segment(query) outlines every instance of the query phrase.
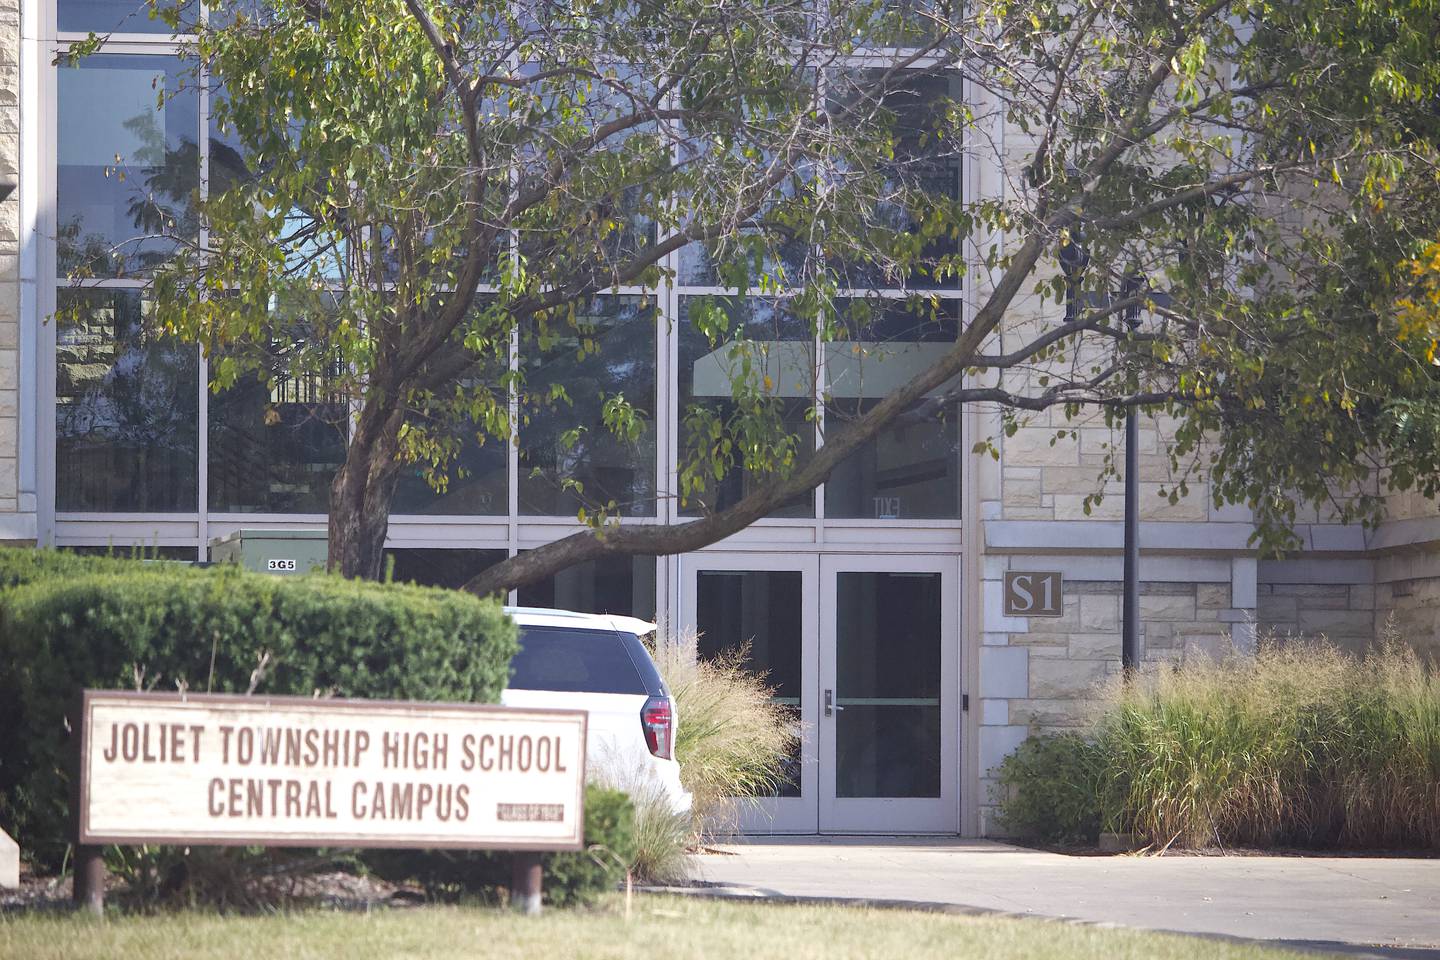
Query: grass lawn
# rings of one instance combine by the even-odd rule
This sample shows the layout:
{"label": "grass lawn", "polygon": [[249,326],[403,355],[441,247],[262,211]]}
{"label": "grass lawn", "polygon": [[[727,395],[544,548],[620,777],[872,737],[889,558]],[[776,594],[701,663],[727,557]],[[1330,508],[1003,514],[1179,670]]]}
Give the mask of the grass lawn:
{"label": "grass lawn", "polygon": [[521,917],[489,907],[425,907],[378,910],[368,914],[321,911],[242,917],[194,913],[117,917],[99,921],[68,915],[0,915],[0,957],[33,960],[88,958],[238,960],[343,958],[347,960],[470,958],[565,960],[569,958],[725,958],[778,957],[789,960],[869,958],[1018,960],[1022,958],[1281,960],[1302,955],[1217,941],[1045,922],[828,906],[791,905],[644,896],[636,898],[634,915],[628,925],[618,898],[595,910],[549,911],[539,919]]}

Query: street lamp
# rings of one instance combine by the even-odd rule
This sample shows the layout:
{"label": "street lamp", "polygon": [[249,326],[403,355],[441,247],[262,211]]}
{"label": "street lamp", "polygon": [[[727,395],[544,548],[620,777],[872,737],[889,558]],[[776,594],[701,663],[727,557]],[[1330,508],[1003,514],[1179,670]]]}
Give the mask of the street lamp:
{"label": "street lamp", "polygon": [[[1134,406],[1127,406],[1125,414],[1124,522],[1123,535],[1124,545],[1122,619],[1122,668],[1127,675],[1133,672],[1139,661],[1139,568],[1138,419]],[[1137,297],[1141,289],[1141,280],[1137,274],[1131,273],[1123,281],[1120,299],[1125,300]],[[1132,333],[1138,328],[1140,320],[1140,306],[1139,302],[1125,306],[1123,320]]]}
{"label": "street lamp", "polygon": [[[1121,662],[1125,674],[1129,675],[1139,663],[1139,566],[1138,419],[1133,407],[1127,407],[1125,415],[1125,441],[1123,555],[1122,637]],[[1065,322],[1077,320],[1081,306],[1080,281],[1090,259],[1082,235],[1076,227],[1061,243],[1057,258],[1066,279]],[[1125,277],[1120,292],[1120,300],[1138,299],[1136,303],[1126,305],[1123,312],[1123,321],[1132,333],[1138,329],[1141,311],[1138,297],[1142,289],[1142,278],[1134,271]]]}

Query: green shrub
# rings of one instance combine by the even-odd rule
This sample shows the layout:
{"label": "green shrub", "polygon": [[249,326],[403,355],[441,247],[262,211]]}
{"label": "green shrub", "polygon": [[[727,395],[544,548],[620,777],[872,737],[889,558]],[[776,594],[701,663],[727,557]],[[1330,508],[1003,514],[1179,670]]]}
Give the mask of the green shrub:
{"label": "green shrub", "polygon": [[1001,764],[999,779],[1004,798],[1001,805],[1000,825],[1012,835],[1051,843],[1094,842],[1101,829],[1102,803],[1100,794],[1102,770],[1101,757],[1094,743],[1076,733],[1029,738]]}
{"label": "green shrub", "polygon": [[[561,906],[589,903],[606,891],[614,890],[634,858],[634,808],[626,794],[618,790],[590,785],[585,790],[585,851],[543,854],[543,891],[546,902]],[[418,882],[431,897],[453,899],[462,896],[493,896],[499,888],[508,888],[511,881],[512,854],[502,852],[441,850],[375,850],[363,852],[362,860],[381,876],[394,882]]]}
{"label": "green shrub", "polygon": [[675,700],[679,724],[674,747],[683,785],[692,793],[695,830],[702,836],[732,829],[738,801],[776,794],[785,781],[786,769],[796,743],[795,719],[789,708],[776,702],[765,678],[747,668],[748,649],[740,649],[714,659],[702,659],[696,656],[696,637],[692,634],[656,644],[653,652],[658,667]]}
{"label": "green shrub", "polygon": [[496,702],[508,679],[508,664],[516,649],[515,627],[496,603],[453,591],[345,580],[318,574],[289,579],[249,573],[231,565],[206,569],[103,558],[74,557],[47,551],[0,550],[0,614],[0,702],[7,735],[0,747],[0,824],[16,836],[39,865],[56,865],[69,838],[68,718],[81,688],[144,689],[309,695],[327,693],[345,697],[478,702]]}
{"label": "green shrub", "polygon": [[[1047,819],[1065,823],[1079,806],[1070,785],[1084,780],[1063,771],[1096,769],[1101,827],[1134,836],[1155,848],[1233,846],[1440,850],[1440,676],[1410,648],[1392,640],[1360,659],[1325,644],[1267,641],[1257,655],[1164,668],[1112,686],[1083,751],[1072,737],[1025,746],[1002,770],[1001,816],[1021,833],[1041,837]],[[1047,777],[1046,763],[1054,764],[1057,772]]]}

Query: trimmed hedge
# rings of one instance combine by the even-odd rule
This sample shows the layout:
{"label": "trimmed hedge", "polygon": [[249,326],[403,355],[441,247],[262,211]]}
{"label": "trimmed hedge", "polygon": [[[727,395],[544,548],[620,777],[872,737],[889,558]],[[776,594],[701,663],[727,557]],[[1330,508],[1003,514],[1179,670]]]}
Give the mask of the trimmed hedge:
{"label": "trimmed hedge", "polygon": [[319,574],[288,578],[249,573],[230,565],[208,568],[21,549],[0,549],[0,754],[0,824],[17,838],[35,863],[53,867],[61,861],[69,836],[69,770],[67,718],[82,688],[175,690],[178,682],[193,692],[247,693],[254,680],[257,693],[439,701],[496,702],[507,683],[509,663],[516,650],[516,629],[497,603],[454,591],[346,580]]}
{"label": "trimmed hedge", "polygon": [[[587,784],[585,795],[584,851],[543,854],[543,893],[546,903],[563,906],[591,903],[600,893],[613,890],[635,858],[635,812],[631,800],[623,791]],[[511,883],[511,854],[501,852],[438,850],[415,851],[397,850],[367,850],[362,859],[381,877],[397,883],[418,882],[432,898],[453,899],[466,895],[488,895]]]}

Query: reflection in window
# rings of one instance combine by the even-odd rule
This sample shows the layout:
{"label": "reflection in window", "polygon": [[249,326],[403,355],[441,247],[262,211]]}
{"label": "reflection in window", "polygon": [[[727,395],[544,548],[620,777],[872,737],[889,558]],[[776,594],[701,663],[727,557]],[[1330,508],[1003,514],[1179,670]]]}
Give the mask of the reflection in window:
{"label": "reflection in window", "polygon": [[197,348],[150,333],[151,305],[137,290],[64,289],[57,290],[56,344],[56,508],[62,511],[172,512],[196,509],[197,485],[199,380]]}
{"label": "reflection in window", "polygon": [[[756,298],[727,299],[720,304],[730,318],[729,334],[714,345],[692,322],[690,313],[694,298],[680,298],[679,343],[679,452],[683,462],[695,437],[685,415],[694,406],[702,406],[724,420],[734,416],[738,405],[732,399],[732,382],[742,378],[741,367],[748,362],[769,385],[786,431],[797,438],[796,460],[802,460],[814,451],[814,430],[807,417],[814,393],[814,344],[809,324],[793,316],[775,301]],[[758,479],[743,469],[738,459],[722,480],[692,494],[681,509],[682,515],[692,516],[724,509],[735,504],[754,487]],[[782,506],[772,515],[782,517],[814,517],[813,494],[807,493]],[[761,483],[776,475],[768,473],[758,478]]]}
{"label": "reflection in window", "polygon": [[[176,236],[194,236],[196,227],[191,201],[199,186],[199,117],[197,92],[181,61],[173,57],[96,55],[58,69],[57,261],[60,273],[110,277],[138,274],[164,260],[176,247]],[[157,111],[157,97],[164,97],[164,106]]]}
{"label": "reflection in window", "polygon": [[[653,516],[655,511],[656,469],[655,407],[656,403],[656,326],[653,302],[643,297],[601,296],[576,308],[574,319],[552,318],[546,331],[528,326],[521,344],[521,362],[528,401],[522,405],[518,496],[521,515],[574,516],[581,506],[616,502],[621,515]],[[603,401],[621,395],[642,417],[636,438],[618,437],[603,421]],[[567,481],[580,485],[577,491]]]}
{"label": "reflection in window", "polygon": [[503,549],[493,550],[430,548],[400,548],[384,550],[387,564],[393,558],[391,578],[394,582],[455,589],[461,588],[471,579],[490,567],[506,559],[508,553]]}
{"label": "reflection in window", "polygon": [[444,469],[446,480],[444,492],[437,491],[426,478],[426,465],[420,462],[404,464],[392,502],[391,514],[434,515],[496,515],[508,512],[506,447],[504,441],[490,438],[482,445],[471,430],[462,438],[460,452]]}
{"label": "reflection in window", "polygon": [[[114,33],[157,34],[168,37],[174,32],[163,18],[150,15],[151,5],[145,0],[56,0],[57,28],[63,32],[88,33],[92,31],[98,34]],[[197,18],[199,4],[192,0],[178,3],[171,0],[159,0],[155,5],[160,11],[178,10],[181,26],[194,23]]]}
{"label": "reflection in window", "polygon": [[[890,118],[894,157],[882,170],[891,185],[903,184],[937,199],[959,201],[961,187],[961,164],[957,137],[945,135],[949,132],[946,118],[949,107],[960,100],[960,77],[913,72],[876,102],[874,91],[882,85],[883,69],[854,69],[831,73],[831,109],[857,106],[861,116],[880,111]],[[926,289],[959,287],[959,277],[941,266],[959,255],[959,240],[946,230],[939,236],[924,240],[917,254],[916,267],[899,276],[875,263],[836,263],[842,273],[841,285],[861,290],[898,287]],[[896,234],[906,246],[922,231],[912,212],[893,202],[881,202],[873,213],[875,223]]]}
{"label": "reflection in window", "polygon": [[773,689],[774,701],[786,707],[797,731],[777,795],[784,797],[801,796],[801,738],[799,734],[803,670],[803,574],[797,571],[700,570],[696,575],[696,603],[697,655],[704,659],[734,655],[743,649],[746,653],[745,665]]}
{"label": "reflection in window", "polygon": [[636,617],[652,622],[655,616],[656,576],[656,560],[653,556],[603,561],[587,561],[568,568],[550,578],[518,588],[517,601],[520,606],[550,608],[581,612]]}
{"label": "reflection in window", "polygon": [[[210,510],[246,513],[327,513],[333,476],[346,457],[347,399],[330,386],[340,370],[332,369],[326,373],[294,370],[294,339],[271,344],[264,351],[259,372],[244,375],[231,387],[209,397],[208,464]],[[297,319],[297,339],[303,336],[305,321]]]}
{"label": "reflection in window", "polygon": [[[825,486],[826,517],[885,519],[942,519],[959,517],[959,408],[940,399],[946,385],[899,418],[834,470]],[[958,305],[951,301],[913,307],[901,301],[854,302],[837,307],[851,313],[851,340],[825,343],[827,390],[825,429],[828,437],[842,434],[847,424],[872,409],[879,400],[935,363],[952,347],[959,329]]]}

